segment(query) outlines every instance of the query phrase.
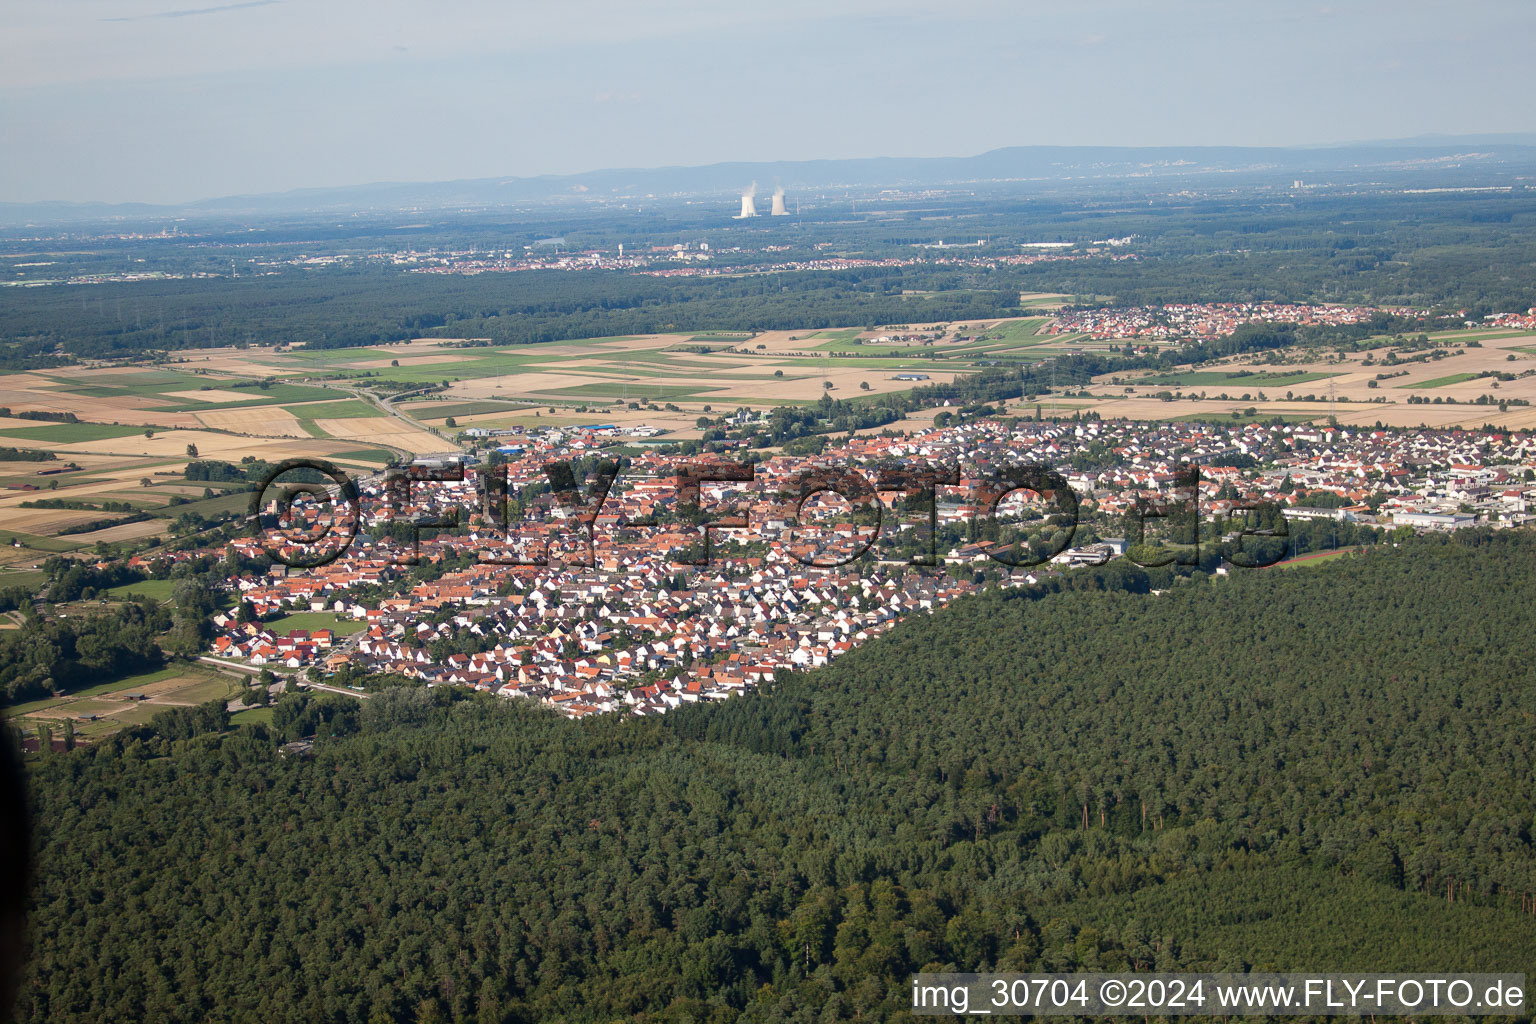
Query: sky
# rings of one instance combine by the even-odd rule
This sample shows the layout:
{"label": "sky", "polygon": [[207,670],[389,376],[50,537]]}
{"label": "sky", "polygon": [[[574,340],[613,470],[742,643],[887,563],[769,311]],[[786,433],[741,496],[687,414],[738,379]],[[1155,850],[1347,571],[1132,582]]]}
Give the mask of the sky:
{"label": "sky", "polygon": [[1328,3],[1227,0],[785,0],[749,6],[712,0],[430,0],[3,0],[0,23],[0,202],[90,201],[166,203],[310,187],[568,173],[606,168],[877,156],[964,156],[1013,145],[1299,145],[1415,136],[1536,131],[1535,5],[1526,0],[1332,0]]}

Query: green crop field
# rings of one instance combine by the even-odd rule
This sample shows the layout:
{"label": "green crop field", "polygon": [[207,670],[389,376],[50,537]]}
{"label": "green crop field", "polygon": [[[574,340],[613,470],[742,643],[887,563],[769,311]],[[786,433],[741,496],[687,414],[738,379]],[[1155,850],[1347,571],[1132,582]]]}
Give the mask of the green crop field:
{"label": "green crop field", "polygon": [[211,674],[207,679],[188,686],[169,691],[160,695],[162,699],[176,703],[195,704],[232,697],[237,693],[237,680],[221,674]]}
{"label": "green crop field", "polygon": [[15,588],[20,588],[35,594],[47,584],[47,575],[40,570],[0,570],[0,590]]}
{"label": "green crop field", "polygon": [[44,536],[5,530],[0,530],[0,544],[12,544],[18,540],[22,546],[41,551],[56,552],[71,551],[83,546],[83,542],[72,541],[67,538]]}
{"label": "green crop field", "polygon": [[385,415],[382,411],[368,402],[358,399],[347,399],[338,401],[320,402],[297,405],[285,405],[281,408],[302,420],[374,417]]}
{"label": "green crop field", "polygon": [[271,707],[251,707],[235,713],[230,716],[230,724],[236,726],[268,725],[272,723],[275,709]]}
{"label": "green crop field", "polygon": [[[78,739],[96,740],[128,727],[145,724],[159,714],[168,710],[167,706],[147,703],[126,704],[121,702],[114,702],[114,711],[106,716],[95,721],[82,723],[76,727],[76,735]],[[55,735],[59,734],[56,727]]]}
{"label": "green crop field", "polygon": [[1256,380],[1259,385],[1270,387],[1289,386],[1321,380],[1340,375],[1335,373],[1317,372],[1298,372],[1289,374],[1281,373],[1266,373],[1256,374],[1248,378],[1238,378],[1238,380]]}
{"label": "green crop field", "polygon": [[74,694],[75,699],[56,709],[62,712],[61,717],[75,717],[91,715],[104,715],[122,709],[122,703],[115,701],[96,699],[79,699],[81,694]]}
{"label": "green crop field", "polygon": [[148,386],[138,388],[85,384],[77,384],[59,390],[75,396],[93,398],[128,397],[153,396],[158,394],[162,389],[158,387]]}
{"label": "green crop field", "polygon": [[1398,389],[1428,389],[1457,384],[1477,379],[1482,375],[1476,373],[1464,372],[1412,383],[1398,385]]}
{"label": "green crop field", "polygon": [[68,703],[68,698],[48,697],[39,700],[0,709],[0,714],[9,719],[14,719],[38,712],[52,709]]}
{"label": "green crop field", "polygon": [[0,429],[0,436],[40,442],[63,444],[102,440],[144,433],[145,427],[80,422],[76,423],[57,423],[45,426]]}
{"label": "green crop field", "polygon": [[500,412],[516,412],[525,407],[518,404],[493,400],[450,402],[423,402],[403,404],[396,408],[419,420],[433,420],[446,418],[490,414]]}
{"label": "green crop field", "polygon": [[999,324],[982,333],[990,340],[999,341],[1013,345],[1053,344],[1059,341],[1059,337],[1037,334],[1039,330],[1051,321],[1046,318],[1029,318],[1020,320],[1010,321]]}
{"label": "green crop field", "polygon": [[809,347],[815,351],[847,351],[856,349],[855,341],[862,330],[857,328],[821,330],[797,337],[800,342],[820,342]]}
{"label": "green crop field", "polygon": [[45,374],[51,379],[64,385],[66,389],[74,393],[100,397],[127,395],[150,395],[168,391],[192,390],[207,386],[220,386],[220,382],[207,376],[186,374],[172,371],[147,370],[141,371],[123,370],[109,373],[92,373],[87,376],[74,376],[62,374]]}
{"label": "green crop field", "polygon": [[191,681],[199,681],[209,674],[197,670],[189,669],[183,665],[173,665],[165,668],[98,684],[70,695],[74,697],[91,697],[120,692],[130,692],[141,689],[149,684],[190,675],[200,677]]}
{"label": "green crop field", "polygon": [[365,448],[333,453],[329,455],[330,459],[339,462],[375,463],[380,464],[387,463],[395,454],[382,449]]}
{"label": "green crop field", "polygon": [[182,504],[164,506],[151,510],[153,514],[160,517],[174,519],[186,513],[190,513],[210,517],[224,516],[233,513],[244,513],[249,509],[252,496],[252,492],[242,490],[221,495],[211,498],[187,502]]}

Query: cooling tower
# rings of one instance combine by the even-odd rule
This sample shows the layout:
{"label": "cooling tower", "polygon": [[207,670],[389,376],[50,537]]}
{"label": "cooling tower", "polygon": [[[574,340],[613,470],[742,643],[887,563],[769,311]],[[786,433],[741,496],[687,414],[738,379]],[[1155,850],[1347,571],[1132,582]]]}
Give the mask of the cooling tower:
{"label": "cooling tower", "polygon": [[775,189],[772,199],[771,212],[771,216],[788,216],[789,212],[786,207],[784,197],[784,188],[780,187]]}
{"label": "cooling tower", "polygon": [[741,196],[741,210],[736,218],[740,219],[758,216],[755,204],[756,182],[753,182]]}

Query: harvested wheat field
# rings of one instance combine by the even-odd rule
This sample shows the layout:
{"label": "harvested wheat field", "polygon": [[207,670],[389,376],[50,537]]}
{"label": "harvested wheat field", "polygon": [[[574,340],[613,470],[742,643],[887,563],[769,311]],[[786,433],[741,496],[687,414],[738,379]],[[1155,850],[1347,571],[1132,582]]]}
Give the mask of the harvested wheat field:
{"label": "harvested wheat field", "polygon": [[169,520],[157,518],[110,527],[100,530],[74,535],[69,539],[94,545],[98,541],[113,542],[139,539],[165,533],[170,524]]}
{"label": "harvested wheat field", "polygon": [[253,393],[211,388],[207,390],[195,390],[163,392],[161,397],[178,400],[177,404],[188,401],[214,403],[249,402],[261,396],[260,391]]}
{"label": "harvested wheat field", "polygon": [[196,417],[204,426],[246,434],[263,435],[277,437],[310,437],[292,413],[275,406],[244,409],[219,410],[197,413]]}
{"label": "harvested wheat field", "polygon": [[267,460],[293,455],[320,454],[335,447],[322,441],[315,443],[299,440],[241,437],[201,430],[155,431],[152,437],[145,437],[141,432],[122,437],[80,442],[55,446],[61,456],[75,457],[75,453],[96,453],[123,456],[154,457],[182,462],[187,460],[186,448],[190,444],[195,445],[201,459],[214,458],[237,462],[246,454]]}
{"label": "harvested wheat field", "polygon": [[393,417],[353,417],[315,420],[315,425],[331,437],[372,442],[402,449],[415,453],[440,452],[454,447],[451,443],[427,431],[413,428]]}
{"label": "harvested wheat field", "polygon": [[[810,402],[819,399],[824,390],[822,374],[815,373],[798,380],[771,377],[761,380],[735,382],[707,396],[709,401],[748,405],[754,401],[774,403],[781,402]],[[916,384],[949,383],[961,374],[956,371],[927,371],[927,380],[915,382],[894,379],[898,371],[865,367],[842,368],[834,363],[826,372],[825,381],[834,385],[830,393],[835,398],[847,398],[862,395],[910,391]],[[808,364],[801,372],[811,371]],[[865,389],[860,385],[868,383],[869,389]]]}
{"label": "harvested wheat field", "polygon": [[[89,510],[57,509],[21,509],[8,501],[0,509],[6,530],[42,536],[51,536],[68,527],[112,517],[110,514]],[[33,499],[44,496],[34,494],[29,497]],[[28,500],[28,496],[23,495],[18,500]]]}

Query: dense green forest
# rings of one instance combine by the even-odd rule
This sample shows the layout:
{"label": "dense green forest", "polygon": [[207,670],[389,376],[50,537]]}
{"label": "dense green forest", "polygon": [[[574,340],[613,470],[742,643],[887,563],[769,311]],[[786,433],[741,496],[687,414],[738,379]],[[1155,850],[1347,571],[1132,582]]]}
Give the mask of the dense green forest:
{"label": "dense green forest", "polygon": [[[1536,885],[1531,748],[1536,672],[1519,641],[1536,629],[1536,538],[1508,533],[1410,542],[1308,568],[1180,578],[1153,595],[1146,575],[1123,563],[1081,573],[1058,591],[989,592],[911,621],[824,669],[783,679],[765,693],[649,719],[566,720],[530,704],[406,687],[350,698],[288,694],[268,725],[229,729],[221,708],[180,711],[92,747],[32,764],[41,857],[33,904],[33,956],[18,1008],[22,1020],[473,1022],[635,1019],[677,1021],[887,1019],[903,1011],[908,973],[922,968],[1536,971],[1536,920],[1520,909]],[[313,758],[279,755],[278,744],[314,734]]]}
{"label": "dense green forest", "polygon": [[155,603],[128,601],[100,613],[75,619],[57,619],[45,622],[36,619],[31,602],[18,600],[22,595],[8,594],[1,603],[14,605],[34,615],[25,628],[0,634],[0,706],[45,698],[56,690],[71,690],[88,682],[115,678],[160,665],[164,657],[159,641],[161,634],[172,625],[172,617]]}
{"label": "dense green forest", "polygon": [[[670,331],[791,329],[1000,316],[1017,308],[1017,285],[998,275],[925,270],[921,273],[875,268],[871,270],[702,279],[657,279],[614,271],[573,273],[550,271],[470,276],[414,275],[382,268],[314,274],[294,269],[272,277],[148,282],[80,288],[28,289],[0,309],[0,340],[14,342],[13,357],[34,356],[57,345],[74,357],[121,357],[156,350],[299,341],[316,348],[356,346],[422,336],[485,338],[511,344]],[[934,294],[920,298],[903,297],[903,291],[920,288]]]}

